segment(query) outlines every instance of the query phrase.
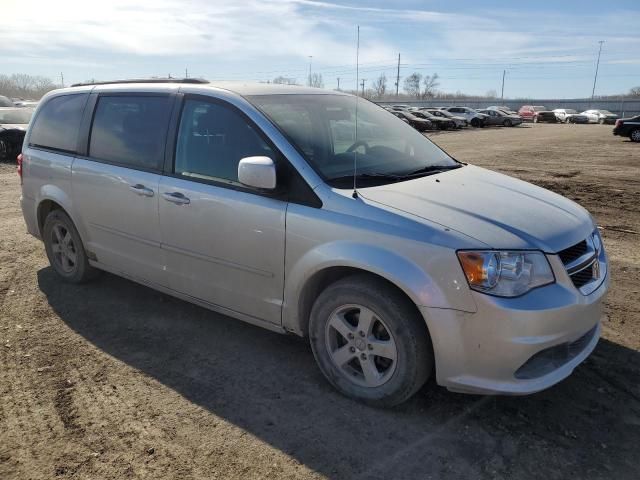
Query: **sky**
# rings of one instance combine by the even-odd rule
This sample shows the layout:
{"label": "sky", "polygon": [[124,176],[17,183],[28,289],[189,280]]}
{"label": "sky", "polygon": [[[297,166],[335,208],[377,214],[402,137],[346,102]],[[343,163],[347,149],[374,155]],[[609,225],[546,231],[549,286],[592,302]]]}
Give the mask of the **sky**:
{"label": "sky", "polygon": [[416,71],[424,75],[439,74],[441,91],[483,95],[490,91],[501,92],[503,70],[505,74],[504,94],[505,98],[575,98],[591,96],[599,42],[604,40],[595,95],[619,95],[640,84],[640,0],[592,1],[508,1],[272,0],[0,0],[4,19],[0,31],[0,74],[24,73],[46,76],[59,83],[63,74],[65,84],[83,81],[155,76],[202,77],[211,80],[269,81],[280,75],[305,83],[309,70],[323,75],[325,88],[336,88],[339,77],[341,89],[356,89],[356,28],[360,26],[360,77],[368,88],[374,79],[385,73],[390,89],[394,87],[399,52],[401,84],[406,76]]}

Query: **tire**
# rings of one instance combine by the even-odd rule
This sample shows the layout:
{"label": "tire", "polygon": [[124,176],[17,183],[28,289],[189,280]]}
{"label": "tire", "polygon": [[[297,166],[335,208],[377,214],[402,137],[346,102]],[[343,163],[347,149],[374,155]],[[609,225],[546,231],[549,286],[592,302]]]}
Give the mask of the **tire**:
{"label": "tire", "polygon": [[572,123],[571,121],[571,117],[567,117],[565,120],[565,123],[568,124]]}
{"label": "tire", "polygon": [[66,282],[77,284],[88,281],[96,275],[98,270],[90,266],[82,241],[72,221],[63,210],[53,210],[46,217],[43,230],[43,239],[48,259],[55,272]]}
{"label": "tire", "polygon": [[472,127],[479,127],[480,122],[479,119],[475,118],[471,119],[470,123]]}
{"label": "tire", "polygon": [[[433,356],[431,340],[423,320],[409,301],[383,281],[368,275],[355,275],[343,279],[329,286],[319,295],[311,311],[309,333],[311,348],[320,369],[327,379],[340,393],[366,404],[377,407],[390,407],[406,401],[424,385],[433,370]],[[375,355],[378,350],[382,355]]]}
{"label": "tire", "polygon": [[533,123],[538,123],[538,118],[536,114],[534,117],[533,115]]}
{"label": "tire", "polygon": [[605,121],[604,119],[599,119],[598,122],[600,125],[604,125]]}
{"label": "tire", "polygon": [[634,129],[630,134],[629,138],[634,142],[640,142],[640,129]]}
{"label": "tire", "polygon": [[507,127],[511,127],[513,126],[511,120],[509,119],[505,119],[503,123],[504,126]]}

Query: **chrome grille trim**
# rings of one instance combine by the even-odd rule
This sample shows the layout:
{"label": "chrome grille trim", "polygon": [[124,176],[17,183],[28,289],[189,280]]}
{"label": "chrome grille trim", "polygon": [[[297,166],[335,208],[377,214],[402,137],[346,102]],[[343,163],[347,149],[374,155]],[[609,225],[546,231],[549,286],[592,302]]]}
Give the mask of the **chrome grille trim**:
{"label": "chrome grille trim", "polygon": [[558,254],[574,286],[584,295],[588,295],[598,288],[606,275],[606,260],[603,247],[598,251],[595,246],[593,236],[589,236],[588,238],[557,253]]}

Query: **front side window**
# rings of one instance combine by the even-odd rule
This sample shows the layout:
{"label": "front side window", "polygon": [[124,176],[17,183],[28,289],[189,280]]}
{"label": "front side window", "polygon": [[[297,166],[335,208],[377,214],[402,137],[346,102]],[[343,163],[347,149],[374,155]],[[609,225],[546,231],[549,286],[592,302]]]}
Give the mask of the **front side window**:
{"label": "front side window", "polygon": [[[274,152],[244,117],[232,107],[217,103],[192,99],[186,99],[182,113],[176,148],[174,173],[187,177],[238,184],[238,165],[241,159],[252,156],[267,156],[275,160]],[[296,119],[303,121],[302,116]]]}
{"label": "front side window", "polygon": [[77,151],[78,134],[88,94],[74,94],[54,97],[46,102],[35,119],[28,143],[32,146],[72,153]]}
{"label": "front side window", "polygon": [[[283,94],[250,96],[249,100],[267,116],[289,139],[317,172],[330,184],[339,188],[347,188],[352,182],[348,177],[353,174],[354,156],[357,155],[358,174],[388,182],[390,175],[395,177],[395,181],[416,171],[433,167],[456,167],[461,166],[420,133],[396,117],[412,117],[404,112],[389,112],[371,102],[359,99],[357,105],[357,137],[356,132],[356,97],[344,95],[326,95]],[[294,121],[303,117],[309,119],[306,124]]]}
{"label": "front side window", "polygon": [[136,169],[159,170],[163,160],[166,136],[171,109],[171,100],[169,96],[130,96],[101,96],[98,101],[94,116],[90,139],[89,154],[92,158]]}

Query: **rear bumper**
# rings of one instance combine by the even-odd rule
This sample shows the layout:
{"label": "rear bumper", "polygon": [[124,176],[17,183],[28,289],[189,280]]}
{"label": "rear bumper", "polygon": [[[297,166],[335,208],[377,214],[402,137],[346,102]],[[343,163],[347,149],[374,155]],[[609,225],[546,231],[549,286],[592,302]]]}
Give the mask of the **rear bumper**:
{"label": "rear bumper", "polygon": [[37,211],[35,201],[22,195],[20,199],[20,203],[23,215],[27,229],[28,233],[29,233],[37,238],[41,238],[38,226],[37,217]]}
{"label": "rear bumper", "polygon": [[519,298],[506,299],[473,292],[478,312],[470,313],[452,310],[423,307],[422,312],[431,333],[435,357],[437,383],[451,390],[464,393],[521,395],[534,393],[546,389],[566,378],[594,350],[600,335],[600,322],[602,314],[602,301],[607,292],[609,281],[608,275],[598,289],[589,295],[583,295],[570,283],[560,282],[534,290]]}

